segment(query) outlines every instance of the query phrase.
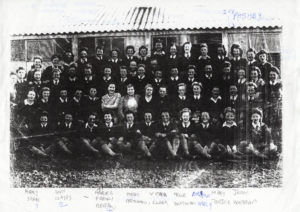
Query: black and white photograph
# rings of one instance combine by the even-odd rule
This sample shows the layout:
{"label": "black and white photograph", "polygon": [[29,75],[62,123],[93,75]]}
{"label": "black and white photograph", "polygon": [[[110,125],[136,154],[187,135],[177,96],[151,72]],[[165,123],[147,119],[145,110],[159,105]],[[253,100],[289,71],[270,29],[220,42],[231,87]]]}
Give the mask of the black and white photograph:
{"label": "black and white photograph", "polygon": [[47,0],[34,4],[23,4],[17,12],[18,27],[14,27],[10,36],[9,80],[10,106],[10,183],[13,188],[204,188],[282,188],[283,177],[282,101],[283,97],[282,68],[282,22],[275,11],[264,9],[238,9],[224,5],[217,7],[201,0],[189,4],[184,1],[175,1],[169,4],[143,3],[117,5],[88,0],[62,1]]}

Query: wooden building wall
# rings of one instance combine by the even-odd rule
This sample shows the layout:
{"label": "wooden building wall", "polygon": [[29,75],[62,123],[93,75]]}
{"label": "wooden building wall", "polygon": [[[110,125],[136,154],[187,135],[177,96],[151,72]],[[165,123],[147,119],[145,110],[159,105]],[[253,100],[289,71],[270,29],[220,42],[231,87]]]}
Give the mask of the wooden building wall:
{"label": "wooden building wall", "polygon": [[195,46],[194,50],[198,50],[197,45],[203,42],[209,43],[209,51],[213,52],[215,44],[221,42],[226,46],[229,57],[230,47],[233,43],[240,43],[245,53],[248,48],[253,47],[257,50],[266,49],[270,52],[270,59],[275,65],[280,67],[281,35],[281,28],[272,29],[268,28],[263,29],[223,29],[201,30],[160,31],[142,32],[144,31],[130,32],[100,33],[78,34],[73,34],[26,36],[15,36],[11,37],[11,71],[14,71],[18,67],[22,66],[29,70],[32,64],[32,60],[35,55],[42,55],[44,59],[44,65],[50,64],[50,58],[52,54],[57,53],[61,54],[68,49],[72,49],[76,60],[78,56],[78,51],[80,47],[85,46],[89,48],[89,54],[92,55],[95,53],[95,47],[99,45],[105,45],[107,55],[112,48],[119,48],[122,53],[127,45],[133,45],[136,49],[136,54],[141,45],[147,46],[150,55],[155,39],[161,39],[165,43],[166,52],[171,44],[178,46],[179,54],[181,51],[181,47],[185,42],[190,41]]}

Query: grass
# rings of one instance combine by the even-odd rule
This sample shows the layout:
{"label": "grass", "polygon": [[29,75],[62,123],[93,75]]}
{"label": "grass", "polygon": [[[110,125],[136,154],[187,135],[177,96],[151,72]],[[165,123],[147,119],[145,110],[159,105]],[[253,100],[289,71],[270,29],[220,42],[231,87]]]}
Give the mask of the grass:
{"label": "grass", "polygon": [[232,188],[255,187],[282,187],[282,171],[281,160],[267,161],[260,162],[252,161],[229,161],[225,162],[209,161],[189,161],[185,160],[179,162],[162,160],[153,162],[142,160],[136,160],[133,156],[127,155],[122,159],[118,160],[106,159],[95,159],[83,157],[72,159],[60,158],[56,161],[34,158],[26,154],[14,154],[12,158],[11,168],[12,186],[17,187],[85,187],[94,188],[98,187],[113,188],[193,188],[197,187],[212,188]]}

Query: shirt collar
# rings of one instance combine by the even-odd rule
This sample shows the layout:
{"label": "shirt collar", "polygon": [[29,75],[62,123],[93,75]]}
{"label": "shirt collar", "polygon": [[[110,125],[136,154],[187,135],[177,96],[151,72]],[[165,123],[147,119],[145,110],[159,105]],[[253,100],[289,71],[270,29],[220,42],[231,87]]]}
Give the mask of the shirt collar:
{"label": "shirt collar", "polygon": [[49,98],[47,102],[43,97],[41,100],[44,104],[45,103],[49,102]]}
{"label": "shirt collar", "polygon": [[170,121],[166,123],[163,122],[163,126],[168,126],[170,123]]}
{"label": "shirt collar", "polygon": [[212,96],[210,99],[211,100],[215,103],[217,103],[218,100],[222,100],[221,96],[218,96],[215,100]]}
{"label": "shirt collar", "polygon": [[156,83],[159,83],[163,80],[161,79],[156,78],[154,79]]}
{"label": "shirt collar", "polygon": [[208,126],[211,124],[208,123],[206,124],[202,122],[201,124],[203,127],[204,128],[210,127]]}
{"label": "shirt collar", "polygon": [[236,95],[232,96],[234,95],[230,95],[230,100],[236,100],[238,97],[237,93]]}
{"label": "shirt collar", "polygon": [[182,126],[185,128],[189,127],[191,124],[191,122],[188,122],[187,125],[183,122],[182,121]]}
{"label": "shirt collar", "polygon": [[108,123],[110,124],[105,123],[106,126],[110,128],[113,126],[113,122]]}
{"label": "shirt collar", "polygon": [[31,104],[28,100],[29,99],[25,99],[24,102],[25,105],[30,105],[30,106],[34,104],[34,100]]}
{"label": "shirt collar", "polygon": [[238,57],[234,57],[233,60],[235,61],[239,61],[241,57],[239,55]]}
{"label": "shirt collar", "polygon": [[269,81],[270,86],[271,85],[275,85],[279,83],[279,81],[277,80],[273,81],[275,82]]}
{"label": "shirt collar", "polygon": [[261,123],[259,121],[256,125],[253,121],[252,124],[252,125],[254,129],[257,129],[257,127],[260,128],[261,127]]}
{"label": "shirt collar", "polygon": [[175,59],[176,57],[176,55],[170,55],[171,60],[172,59]]}
{"label": "shirt collar", "polygon": [[234,122],[231,124],[229,124],[225,121],[222,126],[225,127],[229,127],[229,128],[233,126],[236,126],[237,128],[237,126],[236,122]]}
{"label": "shirt collar", "polygon": [[126,123],[126,127],[128,128],[132,128],[133,124]]}
{"label": "shirt collar", "polygon": [[69,128],[72,126],[72,122],[68,123],[65,122],[65,126]]}
{"label": "shirt collar", "polygon": [[223,56],[218,55],[218,59],[220,60],[224,60],[225,57]]}
{"label": "shirt collar", "polygon": [[194,99],[200,99],[201,97],[200,93],[199,95],[194,95]]}
{"label": "shirt collar", "polygon": [[207,60],[205,59],[210,59],[210,56],[206,55],[208,56],[204,56],[200,55],[198,58],[198,60],[202,59]]}
{"label": "shirt collar", "polygon": [[47,127],[47,123],[43,124],[41,124],[41,126],[42,128]]}
{"label": "shirt collar", "polygon": [[149,97],[145,96],[145,100],[148,102],[150,102],[152,100],[152,96]]}
{"label": "shirt collar", "polygon": [[94,127],[98,127],[97,126],[95,123],[91,126],[90,127],[88,123],[86,123],[85,126],[85,128],[89,128],[91,131]]}
{"label": "shirt collar", "polygon": [[93,101],[94,101],[98,98],[97,97],[93,97],[89,96],[89,99]]}
{"label": "shirt collar", "polygon": [[74,95],[73,100],[78,103],[80,100],[81,99],[77,99]]}
{"label": "shirt collar", "polygon": [[62,103],[66,102],[67,104],[68,100],[66,97],[66,99],[62,99],[60,96],[59,98],[61,102]]}
{"label": "shirt collar", "polygon": [[254,96],[250,97],[249,94],[247,98],[248,98],[249,101],[250,99],[254,100],[256,98]]}
{"label": "shirt collar", "polygon": [[192,55],[191,54],[189,51],[188,53],[184,53],[184,57],[188,58]]}
{"label": "shirt collar", "polygon": [[246,80],[246,78],[241,78],[243,79],[238,79],[238,83],[241,84],[243,84]]}
{"label": "shirt collar", "polygon": [[186,98],[186,96],[178,96],[181,100],[185,100]]}
{"label": "shirt collar", "polygon": [[205,73],[205,77],[209,79],[213,78],[212,77],[212,73]]}
{"label": "shirt collar", "polygon": [[72,79],[72,77],[69,77],[69,80],[73,82],[75,82],[77,78],[75,75]]}
{"label": "shirt collar", "polygon": [[248,61],[248,65],[252,65],[256,60],[255,59],[251,61]]}
{"label": "shirt collar", "polygon": [[146,121],[145,124],[145,125],[150,126],[151,126],[152,122],[147,123]]}
{"label": "shirt collar", "polygon": [[92,76],[86,77],[88,76],[85,76],[85,80],[88,81],[92,81],[93,79],[93,77]]}
{"label": "shirt collar", "polygon": [[152,54],[157,55],[165,55],[165,52],[164,51],[158,52],[156,51]]}
{"label": "shirt collar", "polygon": [[107,81],[111,79],[111,76],[107,77],[103,76],[103,78],[106,82]]}
{"label": "shirt collar", "polygon": [[138,79],[144,79],[145,77],[145,75],[138,75]]}
{"label": "shirt collar", "polygon": [[173,81],[176,80],[176,81],[180,78],[177,76],[175,77],[171,76],[171,80]]}

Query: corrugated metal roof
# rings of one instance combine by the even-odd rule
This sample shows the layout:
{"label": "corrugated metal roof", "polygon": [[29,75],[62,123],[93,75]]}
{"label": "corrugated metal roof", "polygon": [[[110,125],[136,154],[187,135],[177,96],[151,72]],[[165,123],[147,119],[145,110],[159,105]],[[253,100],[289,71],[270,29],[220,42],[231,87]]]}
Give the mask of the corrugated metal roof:
{"label": "corrugated metal roof", "polygon": [[23,24],[21,19],[18,28],[13,29],[12,35],[29,35],[52,34],[84,33],[101,32],[143,31],[156,30],[175,30],[198,29],[229,28],[276,27],[281,27],[280,19],[275,17],[273,13],[266,14],[266,13],[243,11],[228,9],[214,9],[198,6],[190,7],[184,6],[179,8],[173,7],[135,7],[131,6],[113,7],[98,5],[100,6],[81,9],[69,9],[48,12],[41,11],[33,17],[31,21],[25,20]]}

